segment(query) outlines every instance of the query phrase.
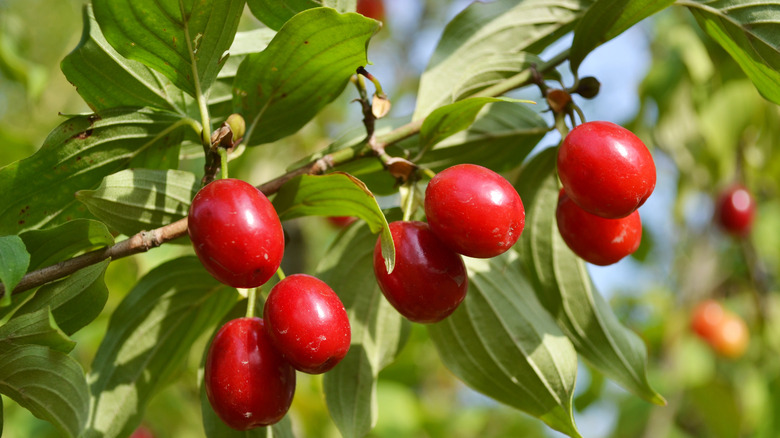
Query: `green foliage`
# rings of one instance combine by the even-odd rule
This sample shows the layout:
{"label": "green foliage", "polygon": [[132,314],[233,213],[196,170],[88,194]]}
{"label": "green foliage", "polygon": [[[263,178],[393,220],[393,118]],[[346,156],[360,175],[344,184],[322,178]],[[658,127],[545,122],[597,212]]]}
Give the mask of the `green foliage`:
{"label": "green foliage", "polygon": [[[543,436],[545,424],[572,437],[591,435],[574,422],[602,402],[618,408],[613,436],[775,436],[780,397],[776,292],[778,204],[777,105],[780,101],[780,3],[770,1],[504,0],[471,3],[447,23],[420,78],[411,77],[410,47],[376,59],[399,76],[384,90],[397,107],[414,112],[376,121],[356,70],[368,65],[368,44],[380,50],[419,43],[417,31],[404,36],[388,16],[388,34],[372,41],[382,24],[355,13],[356,0],[119,0],[95,0],[83,8],[82,39],[64,55],[22,35],[25,30],[57,33],[57,48],[69,41],[65,28],[46,25],[79,22],[58,8],[30,7],[20,0],[0,3],[0,76],[0,155],[0,177],[0,351],[0,432],[47,437],[46,427],[27,426],[24,411],[48,422],[55,437],[120,437],[153,419],[174,435],[184,423],[196,436],[289,438],[299,429],[313,436]],[[243,295],[210,277],[188,246],[169,245],[187,232],[183,220],[200,185],[220,170],[211,133],[234,111],[247,120],[246,138],[228,151],[231,171],[247,176],[271,198],[288,234],[285,263],[316,259],[316,266],[298,265],[330,284],[346,307],[353,331],[348,357],[322,377],[304,378],[291,413],[274,426],[243,432],[231,430],[212,411],[201,383],[204,351],[217,326],[244,310]],[[517,104],[551,80],[561,89],[594,50],[641,21],[649,26],[654,61],[639,91],[640,111],[630,126],[676,173],[675,215],[667,221],[673,237],[656,235],[659,227],[646,224],[642,252],[623,267],[662,271],[663,282],[638,297],[616,294],[609,303],[596,289],[586,266],[563,243],[554,220],[558,193],[554,148],[538,148],[552,128],[567,132],[561,116],[554,125],[544,105]],[[466,259],[471,283],[464,303],[445,321],[414,331],[382,295],[373,273],[373,251],[378,241],[388,269],[396,262],[387,220],[399,219],[400,192],[416,194],[403,206],[405,218],[422,218],[418,195],[431,173],[465,162],[483,165],[513,178],[527,211],[525,230],[515,248],[492,260]],[[692,226],[691,201],[736,178],[754,188],[760,205],[754,240],[725,241],[708,226]],[[726,363],[689,333],[687,311],[704,296],[726,297],[727,305],[750,320],[755,339],[745,359]],[[71,107],[46,68],[54,58],[84,103]],[[447,2],[436,0],[420,5],[421,27],[440,22]],[[354,216],[362,220],[336,233],[308,216]],[[407,182],[388,165],[400,157],[415,164]],[[574,399],[579,358],[590,381]],[[55,122],[37,113],[78,113],[89,107],[93,112]],[[173,399],[164,412],[147,412],[151,401]],[[347,120],[360,110],[346,101],[359,99],[365,124]],[[469,402],[472,389],[499,403]],[[115,261],[162,244],[163,248],[119,262]],[[604,380],[614,381],[631,394],[616,393]],[[27,273],[28,290],[11,293]],[[574,37],[568,48],[558,40],[571,31]],[[502,95],[527,86],[522,95]],[[165,392],[174,381],[180,392]]]}

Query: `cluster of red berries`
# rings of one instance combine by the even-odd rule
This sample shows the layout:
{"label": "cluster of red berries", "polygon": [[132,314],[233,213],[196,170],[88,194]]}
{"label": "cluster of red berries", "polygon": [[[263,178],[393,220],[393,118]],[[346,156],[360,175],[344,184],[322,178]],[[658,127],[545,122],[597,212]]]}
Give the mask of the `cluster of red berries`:
{"label": "cluster of red berries", "polygon": [[563,239],[572,251],[587,262],[598,265],[607,265],[615,263],[636,250],[640,244],[642,232],[641,222],[637,208],[643,204],[654,190],[656,179],[656,170],[652,155],[639,138],[627,129],[609,122],[596,121],[584,123],[576,127],[566,136],[559,149],[557,159],[557,170],[564,189],[560,190],[556,216],[558,228]]}
{"label": "cluster of red berries", "polygon": [[395,267],[391,274],[387,272],[378,240],[374,252],[374,271],[379,285],[384,295],[400,314],[413,322],[424,323],[438,322],[451,314],[465,298],[468,286],[468,277],[461,255],[478,258],[489,258],[504,253],[518,240],[525,224],[525,211],[520,197],[512,185],[499,174],[478,165],[462,164],[446,169],[435,176],[426,187],[424,206],[427,222],[413,221],[397,221],[389,225],[396,251]]}
{"label": "cluster of red berries", "polygon": [[705,341],[719,354],[725,357],[734,359],[744,355],[749,343],[749,330],[744,320],[737,315],[724,308],[717,300],[707,300],[698,304],[692,313],[691,328],[696,334]]}
{"label": "cluster of red berries", "polygon": [[[351,330],[346,310],[337,295],[326,283],[310,275],[296,274],[284,278],[272,288],[264,305],[263,318],[249,317],[231,320],[219,329],[212,342],[207,355],[204,378],[207,395],[214,410],[227,425],[239,431],[277,423],[287,412],[291,404],[295,388],[295,370],[313,374],[323,373],[333,368],[347,353],[351,340]],[[284,249],[284,235],[280,221],[272,205],[262,192],[244,181],[233,179],[221,179],[208,184],[193,199],[188,218],[188,230],[196,253],[205,268],[219,281],[236,288],[254,288],[265,284],[280,267]]]}

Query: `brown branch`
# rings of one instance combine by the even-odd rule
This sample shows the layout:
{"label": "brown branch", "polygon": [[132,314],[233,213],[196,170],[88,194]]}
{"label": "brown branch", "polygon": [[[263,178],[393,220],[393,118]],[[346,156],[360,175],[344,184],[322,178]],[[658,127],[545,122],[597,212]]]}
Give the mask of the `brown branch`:
{"label": "brown branch", "polygon": [[[148,231],[142,231],[131,237],[112,246],[90,252],[56,264],[26,274],[11,294],[17,294],[65,277],[83,268],[110,258],[114,260],[144,252],[170,241],[184,236],[187,232],[187,217],[159,228]],[[327,169],[367,155],[346,149],[334,152],[256,187],[268,196],[275,193],[288,181],[298,176],[307,174],[314,175],[326,173]],[[400,127],[378,139],[374,139],[372,129],[368,125],[371,153],[402,140],[418,133],[422,125],[422,120],[417,120]],[[532,79],[530,70],[526,69],[518,74],[479,93],[479,95],[493,95],[497,96],[529,83]],[[541,72],[552,69],[566,60],[568,56],[567,50],[538,67]],[[0,284],[0,297],[4,296],[5,292],[4,284]]]}

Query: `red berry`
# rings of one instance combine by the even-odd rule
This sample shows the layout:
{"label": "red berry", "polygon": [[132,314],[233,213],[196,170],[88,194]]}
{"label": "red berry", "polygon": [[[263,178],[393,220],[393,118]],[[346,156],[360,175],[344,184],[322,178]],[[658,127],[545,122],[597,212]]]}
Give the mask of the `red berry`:
{"label": "red berry", "polygon": [[440,321],[451,314],[464,299],[468,286],[468,280],[465,266],[460,256],[446,247],[431,231],[425,222],[415,222],[396,221],[389,225],[393,237],[396,254],[395,267],[392,273],[388,275],[381,252],[381,243],[377,241],[374,251],[373,267],[379,285],[384,295],[397,311],[411,321],[421,323],[432,323]]}
{"label": "red berry", "polygon": [[640,215],[636,210],[627,217],[616,219],[609,219],[594,215],[584,210],[574,203],[562,189],[559,194],[559,200],[556,212],[557,225],[563,239],[572,251],[587,262],[597,265],[607,265],[615,263],[636,250],[640,244],[642,232]]}
{"label": "red berry", "polygon": [[383,21],[385,16],[384,5],[382,0],[358,0],[356,8],[357,13],[364,15],[366,17],[374,19],[379,21]]}
{"label": "red berry", "polygon": [[521,234],[525,223],[525,211],[520,197],[515,189],[505,178],[489,169],[474,164],[461,164],[449,168],[437,174],[429,183],[425,193],[425,211],[431,231],[447,246],[454,251],[465,256],[480,258],[489,258],[504,253],[517,241]]}
{"label": "red berry", "polygon": [[212,342],[207,355],[204,378],[207,395],[213,409],[226,424],[235,430],[247,430],[276,423],[286,414],[291,404],[295,389],[295,371],[273,347],[265,332],[263,320],[259,318],[240,318],[228,322],[218,331]]}
{"label": "red berry", "polygon": [[286,277],[272,288],[265,303],[263,316],[267,333],[276,348],[292,366],[301,371],[312,374],[323,373],[333,368],[348,352],[351,339],[351,331],[348,316],[343,304],[336,294],[326,283],[315,277],[303,274],[295,274]]}
{"label": "red berry", "polygon": [[353,216],[330,216],[326,219],[334,226],[339,228],[343,228],[348,226],[357,220],[357,218]]}
{"label": "red berry", "polygon": [[722,192],[718,199],[716,207],[716,218],[721,227],[728,232],[736,236],[746,236],[750,231],[755,217],[756,205],[754,200],[749,191],[743,186],[737,184],[730,187]]}
{"label": "red berry", "polygon": [[727,312],[722,322],[712,334],[710,341],[713,349],[720,355],[731,359],[735,359],[743,355],[747,349],[749,342],[749,331],[745,321],[738,316],[734,314]]}
{"label": "red berry", "polygon": [[596,121],[584,123],[576,127],[566,136],[559,149],[557,159],[558,173],[564,188],[572,201],[588,212],[606,218],[619,218],[628,216],[646,201],[653,191],[656,183],[656,170],[652,156],[641,140],[628,130],[610,122]]}
{"label": "red berry", "polygon": [[720,303],[714,300],[707,300],[698,304],[692,313],[691,326],[692,330],[701,338],[708,341],[713,337],[713,334],[722,323],[725,318],[726,313]]}
{"label": "red berry", "polygon": [[284,236],[281,224],[273,206],[264,194],[248,183],[235,179],[220,179],[212,182],[201,189],[192,201],[188,218],[188,231],[197,255],[207,271],[220,281],[233,287],[248,288],[257,287],[265,283],[277,270],[281,262],[284,250]]}
{"label": "red berry", "polygon": [[131,434],[129,438],[154,438],[154,435],[151,430],[146,427],[142,425],[141,425]]}

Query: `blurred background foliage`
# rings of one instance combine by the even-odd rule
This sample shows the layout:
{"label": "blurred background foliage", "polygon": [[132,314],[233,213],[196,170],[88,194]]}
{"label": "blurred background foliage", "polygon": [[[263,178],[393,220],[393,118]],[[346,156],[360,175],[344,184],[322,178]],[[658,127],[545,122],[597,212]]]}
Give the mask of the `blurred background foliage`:
{"label": "blurred background foliage", "polygon": [[[582,75],[593,74],[602,82],[602,94],[592,101],[577,100],[590,120],[607,119],[632,128],[654,152],[659,172],[658,189],[641,212],[646,226],[642,249],[637,256],[607,268],[591,268],[592,276],[623,322],[640,334],[649,346],[651,381],[669,401],[668,407],[654,407],[622,390],[582,363],[575,394],[578,426],[589,437],[776,437],[780,431],[780,302],[776,284],[780,256],[780,205],[777,198],[780,156],[773,153],[780,138],[780,110],[762,98],[736,64],[719,46],[704,36],[687,10],[673,6],[593,53],[582,66]],[[90,111],[59,70],[59,62],[77,44],[81,31],[81,0],[0,0],[0,167],[32,154],[64,115]],[[408,344],[395,363],[381,373],[378,385],[379,419],[372,437],[559,437],[540,422],[468,390],[443,367],[423,327],[415,326]],[[388,1],[385,27],[370,44],[371,72],[380,78],[394,105],[390,118],[410,115],[419,77],[443,27],[469,1]],[[248,151],[230,167],[235,176],[257,184],[280,174],[285,166],[323,148],[348,129],[360,125],[360,112],[350,89],[296,136]],[[181,379],[157,396],[147,410],[144,423],[158,437],[202,437],[197,370],[206,339],[199,340]],[[89,364],[104,333],[108,316],[140,276],[165,261],[190,252],[186,245],[167,245],[148,253],[111,263],[105,278],[112,295],[99,320],[77,333],[78,346],[72,353],[85,367]],[[700,301],[714,296],[749,322],[752,338],[748,353],[737,361],[720,358],[689,330],[690,311]],[[285,223],[289,244],[283,266],[287,273],[311,272],[339,230],[322,218],[305,218]],[[717,192],[734,181],[742,181],[758,200],[757,222],[749,238],[741,242],[722,233],[711,220]],[[299,437],[338,437],[338,431],[329,419],[322,394],[322,376],[300,375],[291,415]],[[53,428],[4,397],[4,437],[15,438],[57,436]],[[202,167],[202,158],[194,155],[187,164],[197,173]],[[540,100],[537,89],[526,89],[517,95]],[[541,147],[557,143],[557,134],[551,134],[540,143]],[[260,25],[247,14],[243,29]],[[573,79],[561,68],[566,84]],[[559,44],[570,44],[570,35]]]}

